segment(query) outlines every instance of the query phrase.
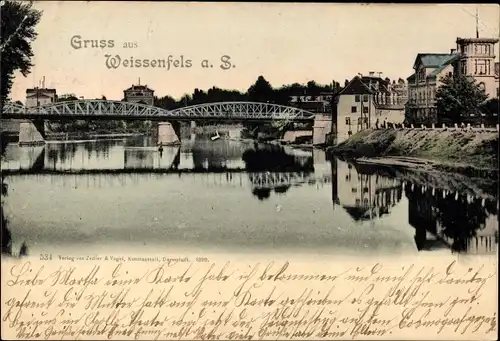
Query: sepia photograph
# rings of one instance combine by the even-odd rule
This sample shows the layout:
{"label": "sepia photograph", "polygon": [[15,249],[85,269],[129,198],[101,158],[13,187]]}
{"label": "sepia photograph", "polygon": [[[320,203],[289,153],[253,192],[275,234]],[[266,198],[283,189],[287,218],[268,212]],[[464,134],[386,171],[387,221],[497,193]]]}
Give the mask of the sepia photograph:
{"label": "sepia photograph", "polygon": [[[498,245],[499,31],[499,6],[475,4],[405,4],[231,3],[120,1],[27,1],[5,0],[1,2],[1,148],[2,339],[6,327],[10,339],[246,339],[415,339],[496,339],[496,275]],[[339,285],[315,283],[322,300],[299,310],[293,302],[314,284],[293,281],[311,271],[334,271],[333,261],[359,273],[366,262],[384,259],[384,265],[370,265],[370,275],[331,275]],[[221,280],[225,274],[230,279],[245,268],[237,262],[259,262],[248,275],[239,275],[238,280],[258,276],[277,281],[275,289],[243,296]],[[209,300],[228,291],[232,296],[234,312],[209,330],[208,309],[215,322],[226,310]],[[96,293],[108,276],[131,291],[114,297],[107,285],[100,288],[101,302],[90,291],[95,277]],[[260,312],[255,299],[270,299],[275,294],[284,300],[279,308],[266,301],[261,307],[274,311],[275,322],[268,316],[243,320]],[[182,289],[179,283],[202,274],[208,289]],[[191,290],[190,310],[171,316],[170,310],[183,309],[172,297],[188,297]],[[347,312],[364,303],[375,311],[349,318]],[[430,272],[406,262],[431,264]],[[375,284],[359,284],[378,273]],[[345,316],[337,312],[349,300]],[[169,298],[155,292],[169,288]],[[302,264],[291,273],[293,259]],[[72,278],[80,270],[84,283]],[[44,309],[55,315],[44,321]],[[429,289],[413,286],[416,279]],[[142,295],[123,303],[136,292]],[[155,297],[155,308],[146,304]],[[60,270],[69,263],[73,270]],[[381,292],[394,284],[389,294]]]}

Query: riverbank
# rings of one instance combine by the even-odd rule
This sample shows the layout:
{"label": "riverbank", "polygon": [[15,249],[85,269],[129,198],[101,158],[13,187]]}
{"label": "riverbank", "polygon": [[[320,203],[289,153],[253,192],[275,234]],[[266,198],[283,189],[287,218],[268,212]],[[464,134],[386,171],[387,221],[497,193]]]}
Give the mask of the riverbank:
{"label": "riverbank", "polygon": [[371,129],[355,134],[349,139],[338,144],[327,148],[327,152],[344,158],[355,159],[359,162],[428,171],[434,170],[448,172],[455,172],[470,176],[479,176],[498,177],[498,132],[415,130],[377,130]]}

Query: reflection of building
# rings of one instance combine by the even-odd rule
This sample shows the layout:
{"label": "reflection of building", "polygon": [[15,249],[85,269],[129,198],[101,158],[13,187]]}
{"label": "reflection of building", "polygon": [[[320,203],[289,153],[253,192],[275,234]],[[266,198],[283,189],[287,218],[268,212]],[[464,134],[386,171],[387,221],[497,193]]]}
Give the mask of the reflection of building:
{"label": "reflection of building", "polygon": [[418,250],[430,250],[438,248],[450,248],[455,251],[481,253],[496,251],[498,240],[498,220],[494,217],[498,214],[495,205],[491,205],[480,199],[471,198],[437,189],[433,189],[407,183],[405,187],[405,192],[408,199],[409,217],[409,224],[416,229],[415,240]]}
{"label": "reflection of building", "polygon": [[57,100],[57,96],[56,89],[40,88],[36,87],[34,88],[26,90],[26,107],[33,107],[40,106],[56,102]]}
{"label": "reflection of building", "polygon": [[338,125],[337,130],[338,138],[342,138],[347,137],[349,129],[353,133],[376,126],[377,119],[381,125],[384,121],[395,123],[401,123],[404,119],[404,106],[406,102],[406,85],[404,80],[400,79],[396,82],[391,83],[388,78],[384,79],[374,75],[373,71],[367,76],[355,76],[345,87],[340,93],[337,111],[337,119]]}
{"label": "reflection of building", "polygon": [[335,189],[338,197],[335,201],[345,209],[353,219],[357,221],[374,219],[390,213],[391,208],[402,199],[402,185],[398,180],[380,176],[377,174],[362,174],[357,171],[354,166],[345,162],[338,161],[336,176],[337,185]]}
{"label": "reflection of building", "polygon": [[457,46],[448,53],[419,53],[416,57],[413,67],[415,71],[408,79],[408,94],[409,100],[405,115],[408,123],[438,123],[438,117],[436,102],[436,91],[442,84],[442,79],[447,76],[458,75],[465,75],[472,76],[490,97],[498,96],[498,76],[495,76],[495,66],[496,68],[494,48],[499,39],[483,38],[457,38],[456,42]]}
{"label": "reflection of building", "polygon": [[140,85],[140,78],[138,85],[133,85],[129,88],[124,91],[124,100],[128,102],[133,102],[145,104],[150,105],[154,105],[154,91],[146,86],[148,85]]}

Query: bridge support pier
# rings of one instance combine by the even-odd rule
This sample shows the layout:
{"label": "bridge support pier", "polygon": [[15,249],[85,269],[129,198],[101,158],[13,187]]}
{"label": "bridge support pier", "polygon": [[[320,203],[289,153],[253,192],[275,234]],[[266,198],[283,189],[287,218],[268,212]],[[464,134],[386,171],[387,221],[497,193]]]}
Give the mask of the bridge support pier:
{"label": "bridge support pier", "polygon": [[173,126],[170,122],[162,122],[158,123],[158,145],[169,146],[175,145],[179,145],[180,144],[180,140]]}
{"label": "bridge support pier", "polygon": [[27,146],[40,145],[45,144],[45,124],[44,120],[34,120],[32,121],[26,121],[20,123],[19,139],[19,145],[23,146]]}

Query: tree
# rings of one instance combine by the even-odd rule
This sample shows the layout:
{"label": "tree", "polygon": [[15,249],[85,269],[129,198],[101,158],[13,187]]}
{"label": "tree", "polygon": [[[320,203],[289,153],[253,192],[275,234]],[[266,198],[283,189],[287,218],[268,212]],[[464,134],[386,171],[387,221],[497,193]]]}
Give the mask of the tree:
{"label": "tree", "polygon": [[72,101],[78,100],[78,99],[75,94],[71,93],[72,94],[64,94],[60,96],[59,96],[58,100],[59,102]]}
{"label": "tree", "polygon": [[1,10],[1,16],[0,49],[1,71],[0,82],[1,96],[0,100],[2,105],[8,99],[13,82],[14,72],[19,70],[25,78],[30,72],[30,70],[33,65],[31,61],[33,54],[31,43],[36,39],[37,35],[35,27],[39,22],[41,18],[42,12],[38,10],[32,9],[32,2],[27,3],[25,2],[8,0],[2,1]]}
{"label": "tree", "polygon": [[261,102],[267,102],[273,100],[273,89],[271,85],[263,76],[259,76],[254,85],[251,86],[247,91],[250,101]]}
{"label": "tree", "polygon": [[488,100],[484,103],[482,104],[480,109],[482,114],[484,114],[484,123],[490,124],[494,124],[498,123],[499,110],[500,106],[499,98],[498,97],[496,98],[492,98]]}
{"label": "tree", "polygon": [[478,85],[473,77],[462,75],[458,76],[448,75],[441,79],[442,85],[436,90],[436,103],[439,120],[443,122],[459,123],[472,115],[479,116],[481,107],[487,98],[485,91]]}

